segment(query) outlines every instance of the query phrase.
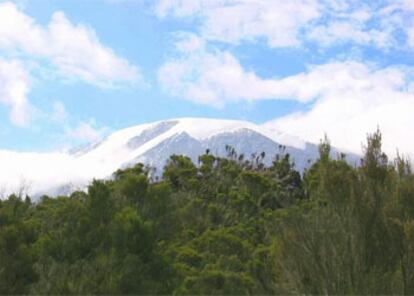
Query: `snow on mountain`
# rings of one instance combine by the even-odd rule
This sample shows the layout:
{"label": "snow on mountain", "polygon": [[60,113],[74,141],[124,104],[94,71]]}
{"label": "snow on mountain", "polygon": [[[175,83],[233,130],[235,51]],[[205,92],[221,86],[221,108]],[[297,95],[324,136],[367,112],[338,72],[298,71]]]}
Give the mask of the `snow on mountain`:
{"label": "snow on mountain", "polygon": [[225,146],[229,145],[235,148],[238,153],[244,154],[247,158],[254,153],[266,152],[265,162],[270,163],[275,154],[279,152],[280,145],[286,146],[286,150],[293,158],[298,169],[302,170],[309,164],[309,160],[314,160],[318,154],[317,146],[303,141],[290,135],[245,121],[207,119],[195,118],[181,118],[140,125],[120,130],[110,135],[102,141],[67,153],[22,153],[7,151],[0,151],[0,193],[8,194],[13,191],[27,190],[30,195],[67,193],[71,191],[84,188],[94,178],[108,178],[117,169],[141,162],[153,166],[160,172],[171,154],[183,154],[190,157],[197,163],[197,157],[208,149],[214,154],[222,156],[226,155]]}

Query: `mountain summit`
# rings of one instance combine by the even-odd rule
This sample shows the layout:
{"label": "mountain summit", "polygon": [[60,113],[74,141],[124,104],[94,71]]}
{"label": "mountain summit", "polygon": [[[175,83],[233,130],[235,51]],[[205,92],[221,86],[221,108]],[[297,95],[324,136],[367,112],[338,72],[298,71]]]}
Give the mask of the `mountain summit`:
{"label": "mountain summit", "polygon": [[0,163],[6,164],[0,172],[1,185],[4,192],[26,189],[31,195],[67,193],[74,190],[84,188],[94,178],[109,178],[114,171],[140,162],[153,167],[160,172],[171,154],[180,154],[188,156],[197,164],[198,156],[209,150],[213,155],[226,156],[226,146],[232,146],[237,152],[248,158],[254,154],[265,152],[264,162],[269,164],[276,154],[280,152],[281,145],[285,147],[285,152],[290,154],[295,163],[298,170],[303,170],[311,161],[316,159],[318,155],[318,149],[317,145],[305,142],[287,134],[245,121],[225,120],[194,118],[180,118],[139,125],[117,131],[113,133],[101,141],[80,149],[76,149],[66,153],[18,153],[6,151],[0,151]]}

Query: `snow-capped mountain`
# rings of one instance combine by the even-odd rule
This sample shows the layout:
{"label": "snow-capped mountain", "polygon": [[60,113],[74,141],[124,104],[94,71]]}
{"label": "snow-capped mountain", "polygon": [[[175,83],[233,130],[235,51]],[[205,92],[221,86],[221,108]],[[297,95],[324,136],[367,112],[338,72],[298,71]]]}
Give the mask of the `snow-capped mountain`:
{"label": "snow-capped mountain", "polygon": [[[279,152],[281,145],[286,147],[286,152],[292,156],[298,170],[303,170],[311,161],[316,159],[318,155],[318,149],[317,145],[305,142],[287,134],[245,121],[224,120],[193,118],[185,118],[162,121],[135,126],[117,131],[98,143],[91,144],[85,148],[73,150],[67,153],[19,153],[7,151],[0,151],[0,161],[3,165],[0,169],[0,187],[6,193],[24,188],[32,195],[65,193],[78,189],[82,189],[94,178],[109,178],[115,170],[141,162],[156,168],[160,172],[171,154],[181,154],[190,156],[196,164],[198,156],[209,149],[213,155],[226,156],[226,144],[234,147],[239,154],[243,154],[248,158],[254,153],[266,152],[265,162],[270,163],[275,155]],[[350,157],[351,161],[356,161],[355,155]]]}

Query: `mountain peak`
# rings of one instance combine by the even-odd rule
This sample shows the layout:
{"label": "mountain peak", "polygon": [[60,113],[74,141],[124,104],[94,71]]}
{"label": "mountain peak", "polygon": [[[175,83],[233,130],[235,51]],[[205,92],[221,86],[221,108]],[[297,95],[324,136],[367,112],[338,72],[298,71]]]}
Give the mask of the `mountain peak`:
{"label": "mountain peak", "polygon": [[[0,161],[4,164],[3,168],[12,168],[0,173],[2,183],[0,188],[5,188],[9,191],[13,191],[21,185],[15,180],[24,180],[25,184],[29,184],[29,193],[38,195],[43,193],[52,194],[60,193],[55,188],[83,188],[94,178],[102,179],[110,177],[117,169],[140,162],[156,167],[160,171],[171,154],[183,154],[188,156],[196,162],[199,155],[204,153],[208,148],[212,153],[222,156],[226,155],[225,147],[229,145],[234,147],[236,151],[247,156],[264,151],[268,156],[266,160],[269,164],[273,157],[278,151],[280,146],[286,146],[286,152],[291,154],[299,170],[303,169],[307,164],[309,159],[315,159],[318,153],[317,146],[278,131],[246,121],[234,120],[199,118],[177,118],[138,125],[119,130],[111,134],[99,143],[95,143],[74,153],[14,153],[12,158],[6,151],[0,151]],[[34,172],[33,167],[38,168]]]}

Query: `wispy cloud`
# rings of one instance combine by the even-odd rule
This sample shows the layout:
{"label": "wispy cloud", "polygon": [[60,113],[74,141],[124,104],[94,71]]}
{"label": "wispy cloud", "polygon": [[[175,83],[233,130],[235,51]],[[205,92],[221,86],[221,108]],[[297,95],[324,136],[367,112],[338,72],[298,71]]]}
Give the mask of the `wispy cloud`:
{"label": "wispy cloud", "polygon": [[9,116],[12,123],[18,126],[26,126],[30,120],[32,108],[28,101],[27,96],[31,87],[30,76],[22,63],[16,60],[8,61],[0,59],[0,102],[10,108],[10,114]]}
{"label": "wispy cloud", "polygon": [[97,126],[93,119],[89,121],[83,121],[79,123],[76,127],[72,128],[67,128],[65,132],[65,140],[80,141],[84,143],[94,143],[102,139],[103,135],[109,130],[103,127],[97,127]]}
{"label": "wispy cloud", "polygon": [[103,137],[109,132],[109,128],[99,125],[93,117],[87,120],[78,120],[71,112],[67,110],[62,101],[54,101],[50,112],[43,112],[42,114],[45,121],[62,126],[62,133],[57,137],[60,142],[58,145],[65,150],[75,147],[77,145],[82,145],[95,143],[103,139]]}
{"label": "wispy cloud", "polygon": [[110,48],[103,45],[92,28],[82,24],[73,24],[68,20],[63,12],[55,12],[52,16],[50,23],[46,26],[38,25],[35,20],[23,12],[14,4],[10,2],[0,3],[0,49],[20,52],[34,58],[44,58],[54,66],[62,76],[71,79],[79,79],[98,86],[111,86],[117,83],[132,83],[141,81],[142,79],[139,69],[123,58],[116,55]]}
{"label": "wispy cloud", "polygon": [[160,17],[174,16],[175,17],[194,17],[201,20],[200,34],[205,38],[231,43],[238,43],[242,41],[252,41],[261,38],[265,38],[270,47],[278,47],[295,46],[300,43],[302,29],[310,22],[320,16],[318,4],[316,0],[301,0],[279,1],[255,0],[220,0],[216,1],[204,0],[194,0],[190,1],[182,0],[160,0],[155,8],[156,14]]}
{"label": "wispy cloud", "polygon": [[[203,0],[186,1],[182,0],[159,0],[155,6],[155,11],[159,18],[171,17],[180,18],[195,18],[199,25],[198,32],[204,39],[236,44],[245,41],[252,42],[264,39],[269,47],[273,48],[302,46],[310,41],[324,47],[344,43],[350,43],[381,48],[402,47],[409,45],[406,40],[411,34],[410,27],[414,25],[412,0],[391,0],[369,1],[339,0],[302,0],[280,1],[252,0],[221,0],[217,1]],[[397,38],[402,32],[405,38]]]}

